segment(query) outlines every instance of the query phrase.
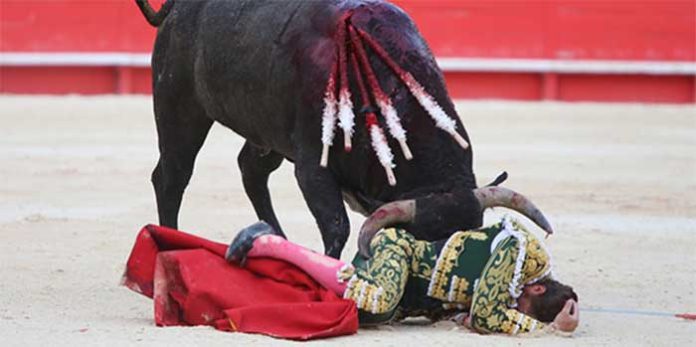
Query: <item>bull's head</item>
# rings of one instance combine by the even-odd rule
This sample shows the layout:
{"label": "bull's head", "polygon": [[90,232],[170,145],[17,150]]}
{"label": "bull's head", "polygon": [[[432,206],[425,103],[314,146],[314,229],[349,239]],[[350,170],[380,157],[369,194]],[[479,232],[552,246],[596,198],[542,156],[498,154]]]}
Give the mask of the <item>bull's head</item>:
{"label": "bull's head", "polygon": [[[389,23],[403,18],[406,28],[414,28],[408,17],[402,16],[402,11],[389,11],[379,14],[368,11],[354,23],[352,11],[347,12],[340,18],[336,34],[337,61],[333,65],[326,88],[322,128],[323,151],[320,163],[324,168],[328,166],[329,147],[333,144],[336,122],[343,129],[346,151],[350,150],[355,116],[353,112],[348,74],[349,67],[352,63],[356,85],[366,114],[365,118],[370,135],[372,146],[391,186],[396,186],[397,181],[393,171],[393,155],[375,112],[381,113],[391,136],[400,143],[405,159],[410,160],[414,157],[406,142],[406,134],[390,96],[383,91],[368,56],[368,48],[402,83],[438,128],[448,133],[463,151],[470,148],[464,134],[457,131],[460,125],[456,119],[447,114],[438,101],[448,99],[444,97],[435,97],[414,76],[397,62],[375,37],[360,27],[369,27],[375,16],[383,16]],[[397,225],[405,227],[418,238],[432,240],[445,237],[454,231],[479,227],[482,223],[484,210],[490,207],[501,206],[513,209],[527,216],[548,233],[553,231],[543,214],[525,197],[509,189],[494,186],[472,189],[473,177],[469,185],[453,189],[449,186],[438,192],[408,200],[393,201],[376,209],[361,228],[359,244],[361,255],[368,256],[369,242],[377,231],[384,227]],[[419,41],[421,36],[416,32],[411,35],[405,35],[402,29],[394,37]],[[431,70],[437,70],[433,59],[423,59],[421,66],[430,66]],[[397,46],[404,47],[422,47],[424,42],[414,42],[412,46],[407,42]],[[435,93],[446,93],[444,86],[434,86]],[[380,32],[384,32],[385,28],[380,28]],[[414,48],[413,52],[422,52]],[[398,56],[409,56],[403,53]],[[354,15],[360,17],[360,13]]]}
{"label": "bull's head", "polygon": [[456,190],[446,193],[433,194],[420,198],[395,201],[384,205],[374,211],[361,227],[359,239],[359,253],[365,257],[370,257],[369,244],[375,234],[381,229],[385,227],[398,225],[420,235],[427,235],[431,237],[444,236],[443,232],[451,233],[456,230],[465,230],[482,226],[484,209],[494,207],[505,207],[516,211],[526,216],[549,234],[553,234],[553,229],[541,211],[526,197],[508,188],[491,186],[481,188]]}

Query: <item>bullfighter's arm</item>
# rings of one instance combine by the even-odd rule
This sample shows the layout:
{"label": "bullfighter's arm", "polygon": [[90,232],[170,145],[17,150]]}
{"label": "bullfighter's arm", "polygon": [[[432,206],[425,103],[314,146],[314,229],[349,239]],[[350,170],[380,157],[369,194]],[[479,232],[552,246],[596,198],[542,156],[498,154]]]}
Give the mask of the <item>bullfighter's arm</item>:
{"label": "bullfighter's arm", "polygon": [[472,327],[477,331],[483,333],[506,333],[512,335],[536,331],[544,328],[545,324],[510,307],[515,304],[515,299],[510,292],[512,287],[519,287],[512,282],[515,278],[515,271],[520,250],[518,238],[510,237],[500,243],[492,255],[484,269],[475,290],[470,314]]}

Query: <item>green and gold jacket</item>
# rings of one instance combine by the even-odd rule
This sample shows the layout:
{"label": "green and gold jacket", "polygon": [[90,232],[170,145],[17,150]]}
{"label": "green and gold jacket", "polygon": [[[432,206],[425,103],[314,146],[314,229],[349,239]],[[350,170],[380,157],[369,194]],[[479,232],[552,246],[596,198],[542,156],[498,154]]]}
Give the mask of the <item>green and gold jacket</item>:
{"label": "green and gold jacket", "polygon": [[[544,324],[516,310],[517,302],[524,286],[551,275],[550,256],[540,240],[516,221],[505,219],[499,223],[489,227],[454,233],[449,239],[437,242],[418,241],[405,231],[396,229],[387,229],[379,232],[372,245],[376,248],[375,259],[367,262],[358,257],[353,261],[356,268],[344,296],[355,300],[360,310],[360,319],[363,324],[379,323],[414,316],[426,316],[436,321],[464,311],[470,315],[473,328],[480,332],[513,334],[529,332],[543,328]],[[385,256],[380,258],[380,248]],[[390,252],[396,248],[402,252]]]}

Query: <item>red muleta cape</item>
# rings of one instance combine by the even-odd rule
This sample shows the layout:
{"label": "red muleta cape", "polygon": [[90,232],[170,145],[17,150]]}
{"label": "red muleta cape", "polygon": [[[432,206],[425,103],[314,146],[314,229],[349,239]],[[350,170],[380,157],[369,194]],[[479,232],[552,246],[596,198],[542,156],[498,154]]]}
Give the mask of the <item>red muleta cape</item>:
{"label": "red muleta cape", "polygon": [[227,245],[211,241],[175,230],[148,224],[141,230],[129,257],[123,281],[124,285],[137,292],[154,299],[155,322],[158,326],[209,325],[220,330],[263,334],[275,337],[297,340],[306,340],[352,334],[358,330],[357,310],[353,301],[343,299],[322,287],[303,271],[291,264],[270,258],[260,258],[248,259],[243,269],[226,262],[224,258]]}

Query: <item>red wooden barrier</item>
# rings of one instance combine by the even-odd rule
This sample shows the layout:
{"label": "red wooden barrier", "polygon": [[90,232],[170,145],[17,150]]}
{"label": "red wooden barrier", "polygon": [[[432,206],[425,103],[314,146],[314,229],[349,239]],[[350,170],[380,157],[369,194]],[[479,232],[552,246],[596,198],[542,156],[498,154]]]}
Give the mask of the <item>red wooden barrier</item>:
{"label": "red wooden barrier", "polygon": [[694,61],[696,54],[694,49],[696,8],[694,0],[655,0],[649,1],[593,0],[458,1],[454,0],[429,1],[425,0],[402,0],[397,2],[414,18],[423,34],[439,56],[472,57],[620,60]]}
{"label": "red wooden barrier", "polygon": [[[444,69],[451,94],[456,98],[501,98],[525,100],[556,99],[570,101],[592,100],[601,101],[696,102],[696,0],[654,0],[632,1],[610,0],[457,0],[399,0],[395,2],[413,17]],[[0,93],[150,93],[150,81],[146,55],[151,49],[156,30],[148,26],[132,0],[0,0]],[[75,53],[68,56],[56,55],[64,52]]]}

